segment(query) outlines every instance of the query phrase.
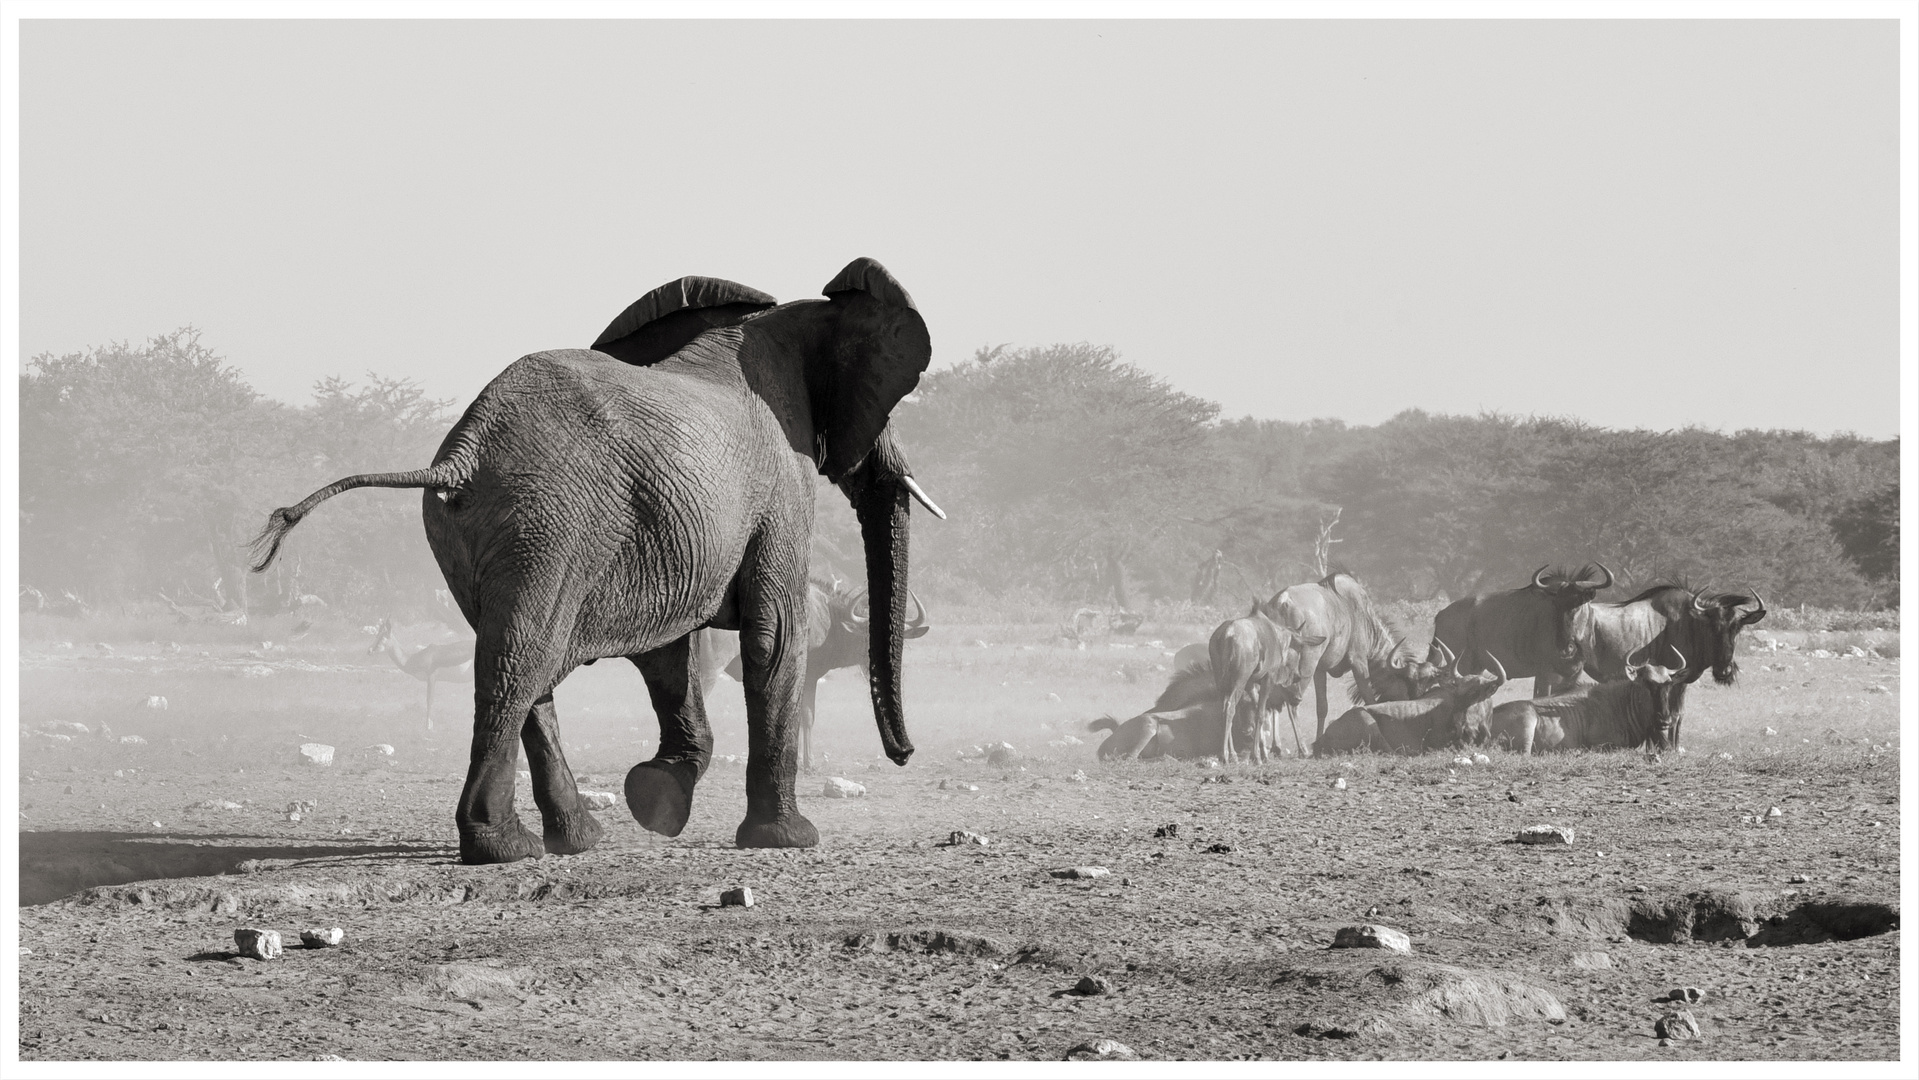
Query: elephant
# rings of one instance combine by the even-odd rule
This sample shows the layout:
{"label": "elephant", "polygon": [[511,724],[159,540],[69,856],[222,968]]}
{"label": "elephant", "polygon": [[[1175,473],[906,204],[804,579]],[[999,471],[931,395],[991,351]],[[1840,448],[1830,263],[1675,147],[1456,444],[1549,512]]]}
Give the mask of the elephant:
{"label": "elephant", "polygon": [[[449,432],[428,469],[345,477],[272,514],[255,544],[255,571],[268,567],[290,530],[324,499],[357,487],[421,488],[426,537],[455,601],[476,633],[474,726],[468,773],[456,811],[462,862],[484,864],[589,850],[602,830],[581,801],[562,752],[552,690],[574,668],[623,656],[641,671],[661,728],[657,753],[631,768],[624,785],[629,810],[644,828],[671,837],[683,831],[713,746],[698,682],[702,661],[697,632],[706,627],[739,631],[748,719],[747,812],[734,837],[739,847],[805,847],[818,843],[818,831],[796,806],[796,737],[806,653],[807,574],[816,469],[848,497],[861,527],[876,631],[870,641],[871,693],[884,752],[902,767],[912,755],[900,693],[911,499],[944,518],[915,480],[889,419],[930,363],[930,334],[910,295],[878,262],[861,257],[843,268],[816,299],[779,304],[767,294],[722,279],[689,277],[659,287],[632,304],[587,348],[524,355],[488,384]],[[517,738],[524,748],[545,830],[538,838],[522,825],[514,806]]]}

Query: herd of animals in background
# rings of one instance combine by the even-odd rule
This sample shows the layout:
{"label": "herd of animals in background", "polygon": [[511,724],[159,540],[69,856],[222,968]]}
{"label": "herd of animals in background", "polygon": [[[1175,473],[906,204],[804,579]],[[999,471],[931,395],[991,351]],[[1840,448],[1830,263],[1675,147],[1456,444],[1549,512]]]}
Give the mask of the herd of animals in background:
{"label": "herd of animals in background", "polygon": [[[1439,611],[1424,654],[1377,612],[1363,585],[1351,574],[1337,571],[1318,582],[1292,586],[1217,627],[1204,651],[1192,644],[1175,653],[1173,676],[1153,707],[1129,720],[1099,717],[1087,729],[1112,732],[1097,750],[1102,760],[1164,757],[1237,759],[1242,738],[1255,761],[1280,751],[1279,710],[1292,715],[1294,747],[1302,755],[1370,750],[1405,754],[1492,744],[1523,752],[1581,749],[1664,748],[1679,744],[1685,689],[1709,670],[1722,686],[1735,681],[1737,633],[1767,613],[1761,597],[1696,591],[1674,584],[1657,585],[1622,603],[1598,602],[1593,598],[1615,580],[1603,565],[1587,565],[1576,575],[1541,567],[1524,588],[1468,596]],[[1328,725],[1327,679],[1351,674],[1354,706]],[[1299,736],[1296,713],[1310,678],[1319,716],[1310,752]],[[1532,678],[1533,698],[1490,708],[1486,704],[1510,678]]]}

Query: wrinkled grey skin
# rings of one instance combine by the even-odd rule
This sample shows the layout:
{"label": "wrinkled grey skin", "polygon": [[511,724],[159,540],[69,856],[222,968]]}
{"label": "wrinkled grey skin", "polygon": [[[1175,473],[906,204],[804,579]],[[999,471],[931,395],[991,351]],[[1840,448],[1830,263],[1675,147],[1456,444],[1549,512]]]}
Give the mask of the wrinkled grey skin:
{"label": "wrinkled grey skin", "polygon": [[[900,702],[901,629],[906,599],[909,469],[886,427],[891,408],[914,387],[931,358],[928,331],[904,289],[877,263],[861,258],[824,289],[828,298],[769,307],[763,294],[715,279],[683,279],[650,294],[615,322],[596,348],[536,353],[513,363],[481,393],[447,437],[429,470],[347,478],[274,515],[259,541],[264,569],[288,530],[320,501],[352,486],[421,487],[427,536],[454,598],[476,633],[474,732],[469,771],[456,813],[463,862],[494,863],[591,848],[601,828],[581,803],[561,749],[551,691],[574,667],[607,657],[626,657],[641,671],[661,726],[657,755],[633,768],[625,782],[629,810],[649,830],[676,836],[688,820],[695,785],[709,764],[712,741],[698,687],[696,631],[708,626],[740,630],[748,721],[747,813],[735,836],[740,847],[808,847],[819,839],[795,799],[795,734],[805,653],[806,580],[816,469],[846,493],[861,524],[876,621],[870,658],[876,719],[887,755],[902,766],[911,755]],[[515,740],[525,747],[545,836],[529,833],[514,808]]]}
{"label": "wrinkled grey skin", "polygon": [[1613,574],[1601,564],[1588,564],[1577,576],[1543,567],[1536,571],[1530,584],[1520,589],[1478,594],[1457,600],[1436,614],[1433,637],[1445,643],[1461,662],[1461,670],[1469,673],[1490,670],[1490,659],[1496,655],[1509,679],[1533,678],[1533,698],[1542,698],[1573,684],[1584,665],[1574,627],[1579,611],[1613,583]]}

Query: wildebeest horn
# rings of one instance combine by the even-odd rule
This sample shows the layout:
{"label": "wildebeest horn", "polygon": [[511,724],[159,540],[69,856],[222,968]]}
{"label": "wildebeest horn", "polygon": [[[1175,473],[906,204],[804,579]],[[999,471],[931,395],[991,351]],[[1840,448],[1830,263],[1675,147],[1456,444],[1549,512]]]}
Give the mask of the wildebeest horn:
{"label": "wildebeest horn", "polygon": [[1649,648],[1652,643],[1648,642],[1647,644],[1630,652],[1624,661],[1624,673],[1628,680],[1636,679],[1639,673],[1646,665],[1646,661],[1635,662],[1634,658],[1639,656]]}
{"label": "wildebeest horn", "polygon": [[1594,563],[1604,576],[1604,583],[1593,585],[1587,580],[1581,580],[1578,584],[1580,588],[1601,591],[1611,587],[1614,581],[1614,574],[1602,563]]}
{"label": "wildebeest horn", "polygon": [[914,614],[909,615],[907,629],[917,628],[926,624],[926,614],[923,604],[918,598],[915,592],[909,588],[909,599],[912,605]]}
{"label": "wildebeest horn", "polygon": [[848,617],[851,623],[857,626],[867,624],[870,617],[870,596],[863,589],[848,607]]}
{"label": "wildebeest horn", "polygon": [[1687,670],[1687,661],[1682,652],[1676,646],[1669,643],[1669,648],[1675,655],[1678,661],[1677,666],[1672,669],[1676,672]]}
{"label": "wildebeest horn", "polygon": [[936,505],[917,483],[910,474],[902,478],[903,484],[912,496],[937,517],[943,520],[947,518],[946,513]]}
{"label": "wildebeest horn", "polygon": [[1492,662],[1496,670],[1498,684],[1503,684],[1506,680],[1507,676],[1503,666],[1496,655],[1488,651],[1487,656]]}
{"label": "wildebeest horn", "polygon": [[1750,614],[1742,616],[1742,622],[1749,624],[1757,621],[1765,615],[1766,611],[1765,605],[1755,589],[1749,589],[1753,596],[1755,607]]}
{"label": "wildebeest horn", "polygon": [[1533,587],[1544,589],[1550,588],[1546,584],[1543,579],[1544,572],[1549,568],[1550,564],[1546,564],[1541,566],[1534,574],[1532,580]]}
{"label": "wildebeest horn", "polygon": [[1441,659],[1438,666],[1442,668],[1456,665],[1457,659],[1456,654],[1440,639],[1434,637],[1434,643],[1441,652]]}
{"label": "wildebeest horn", "polygon": [[1693,594],[1692,601],[1693,610],[1695,614],[1704,614],[1713,606],[1705,599],[1705,595],[1703,590]]}

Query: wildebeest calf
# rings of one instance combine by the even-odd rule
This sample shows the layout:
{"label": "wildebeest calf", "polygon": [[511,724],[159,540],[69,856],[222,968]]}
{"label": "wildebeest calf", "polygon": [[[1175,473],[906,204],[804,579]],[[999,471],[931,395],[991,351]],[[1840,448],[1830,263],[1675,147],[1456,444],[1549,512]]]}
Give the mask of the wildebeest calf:
{"label": "wildebeest calf", "polygon": [[1153,759],[1158,757],[1197,758],[1217,753],[1224,718],[1216,697],[1214,680],[1209,663],[1201,662],[1195,666],[1177,670],[1152,708],[1124,722],[1108,716],[1088,722],[1088,731],[1109,730],[1113,732],[1096,750],[1101,760]]}
{"label": "wildebeest calf", "polygon": [[1687,662],[1677,649],[1671,649],[1680,663],[1670,668],[1650,663],[1626,665],[1630,680],[1579,687],[1573,692],[1542,699],[1508,702],[1493,709],[1490,724],[1491,738],[1496,743],[1529,755],[1535,750],[1632,749],[1649,742],[1658,750],[1669,746],[1672,721],[1670,700],[1675,678],[1683,673]]}
{"label": "wildebeest calf", "polygon": [[1472,706],[1493,696],[1505,681],[1505,673],[1496,655],[1489,657],[1496,672],[1459,676],[1456,663],[1453,677],[1425,697],[1409,701],[1396,701],[1354,706],[1328,726],[1323,736],[1314,743],[1313,756],[1354,751],[1362,747],[1411,755],[1464,741],[1465,718]]}

